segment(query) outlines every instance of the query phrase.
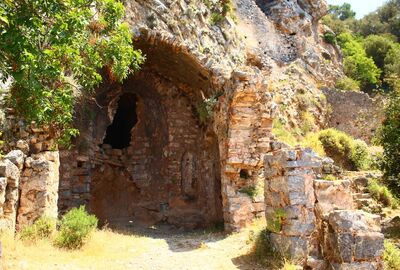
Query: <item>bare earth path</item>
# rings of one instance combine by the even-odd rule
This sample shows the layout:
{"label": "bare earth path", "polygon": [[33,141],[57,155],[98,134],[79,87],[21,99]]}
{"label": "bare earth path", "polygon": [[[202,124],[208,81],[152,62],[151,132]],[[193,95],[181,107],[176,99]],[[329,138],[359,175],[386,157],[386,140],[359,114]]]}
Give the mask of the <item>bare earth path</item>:
{"label": "bare earth path", "polygon": [[183,270],[229,270],[233,269],[252,270],[264,269],[251,262],[247,255],[251,249],[251,241],[249,241],[249,229],[233,234],[194,232],[189,233],[164,228],[160,229],[148,229],[140,231],[135,230],[134,235],[130,230],[124,233],[116,233],[109,230],[95,232],[90,240],[80,251],[67,251],[54,248],[48,240],[29,245],[18,240],[2,239],[3,243],[4,256],[2,260],[4,269],[17,270],[21,269],[38,270],[140,270],[162,270],[166,269]]}

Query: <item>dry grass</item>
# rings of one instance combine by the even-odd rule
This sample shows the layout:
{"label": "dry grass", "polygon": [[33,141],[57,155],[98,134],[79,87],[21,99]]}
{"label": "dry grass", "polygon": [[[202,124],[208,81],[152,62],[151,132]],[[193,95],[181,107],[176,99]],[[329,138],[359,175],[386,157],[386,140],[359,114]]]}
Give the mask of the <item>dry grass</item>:
{"label": "dry grass", "polygon": [[261,219],[255,221],[252,225],[240,232],[227,235],[220,233],[203,233],[199,232],[187,234],[143,236],[117,233],[110,230],[98,230],[94,232],[83,247],[79,250],[70,251],[55,247],[50,240],[39,240],[34,243],[28,243],[19,239],[15,239],[9,234],[0,235],[3,247],[2,270],[68,270],[156,270],[181,269],[200,270],[207,269],[214,270],[253,269],[266,269],[256,266],[253,261],[240,259],[251,251],[253,244],[249,239],[250,235],[255,235],[265,227],[265,220]]}
{"label": "dry grass", "polygon": [[122,265],[118,268],[118,261],[123,261],[127,258],[140,255],[155,246],[143,237],[132,236],[119,234],[108,230],[100,230],[94,232],[88,242],[82,249],[74,251],[59,249],[53,246],[50,240],[40,240],[34,243],[27,243],[18,239],[14,239],[10,234],[3,234],[1,237],[3,248],[3,253],[2,263],[5,270],[17,270],[22,269],[26,270],[63,269],[94,269],[98,270],[123,269]]}

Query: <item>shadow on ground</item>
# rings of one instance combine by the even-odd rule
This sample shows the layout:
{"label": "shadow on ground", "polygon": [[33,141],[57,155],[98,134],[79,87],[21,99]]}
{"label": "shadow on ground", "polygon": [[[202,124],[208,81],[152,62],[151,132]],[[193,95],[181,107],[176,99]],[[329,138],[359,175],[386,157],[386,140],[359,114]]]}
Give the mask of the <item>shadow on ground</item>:
{"label": "shadow on ground", "polygon": [[155,239],[164,239],[168,245],[170,250],[174,252],[185,252],[202,248],[207,245],[207,243],[217,242],[226,238],[228,234],[219,229],[212,228],[210,229],[201,229],[189,230],[175,227],[174,225],[166,224],[160,224],[148,227],[143,226],[129,222],[122,224],[113,224],[107,225],[107,227],[118,233],[126,235],[144,237]]}

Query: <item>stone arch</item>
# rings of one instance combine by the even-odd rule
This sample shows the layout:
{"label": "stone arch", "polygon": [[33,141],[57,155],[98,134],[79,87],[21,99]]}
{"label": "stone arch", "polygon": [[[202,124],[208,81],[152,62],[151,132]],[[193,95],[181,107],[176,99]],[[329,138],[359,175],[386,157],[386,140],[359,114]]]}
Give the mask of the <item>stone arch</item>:
{"label": "stone arch", "polygon": [[[76,149],[64,153],[62,164],[74,164],[75,160],[80,159],[78,174],[73,170],[63,176],[60,182],[70,185],[65,189],[70,198],[69,202],[61,197],[60,206],[62,210],[79,203],[88,204],[88,209],[99,217],[101,222],[119,225],[134,222],[146,225],[151,225],[163,222],[189,228],[205,227],[217,223],[223,223],[223,215],[221,193],[221,171],[218,138],[210,124],[200,123],[195,107],[210,90],[209,74],[185,51],[179,50],[161,40],[145,46],[148,61],[140,72],[127,78],[122,84],[106,81],[96,92],[95,103],[82,106],[79,113],[85,117],[78,117],[81,135],[76,142]],[[127,95],[133,95],[136,99],[134,108],[136,120],[130,131],[130,139],[122,145],[110,145],[107,132],[118,120],[118,112]],[[85,116],[85,110],[90,112],[92,117]],[[177,74],[171,72],[176,67]],[[64,165],[64,171],[69,167]],[[166,57],[157,57],[161,54]]]}

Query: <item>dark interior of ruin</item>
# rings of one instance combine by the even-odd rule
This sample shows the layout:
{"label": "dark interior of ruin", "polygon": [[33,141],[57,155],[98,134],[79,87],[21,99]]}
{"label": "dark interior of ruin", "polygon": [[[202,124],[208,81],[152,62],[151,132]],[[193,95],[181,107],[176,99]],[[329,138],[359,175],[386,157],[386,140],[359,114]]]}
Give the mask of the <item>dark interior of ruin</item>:
{"label": "dark interior of ruin", "polygon": [[107,144],[111,145],[115,149],[122,149],[128,147],[130,143],[131,137],[130,133],[132,129],[137,122],[136,107],[136,96],[133,94],[127,93],[122,95],[118,103],[118,107],[116,112],[112,123],[107,129],[105,138],[102,144]]}

